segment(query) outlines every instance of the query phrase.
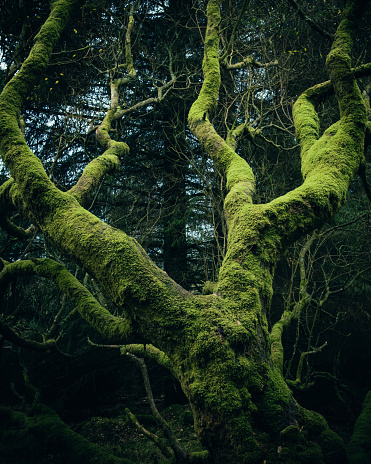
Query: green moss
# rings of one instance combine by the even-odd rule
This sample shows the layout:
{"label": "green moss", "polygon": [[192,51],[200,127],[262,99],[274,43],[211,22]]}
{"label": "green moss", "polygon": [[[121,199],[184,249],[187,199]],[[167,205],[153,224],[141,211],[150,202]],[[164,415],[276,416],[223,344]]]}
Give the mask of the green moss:
{"label": "green moss", "polygon": [[356,421],[351,439],[347,447],[347,453],[350,464],[365,464],[371,462],[371,392],[369,390],[362,405],[362,410]]}
{"label": "green moss", "polygon": [[204,284],[202,291],[202,294],[205,295],[209,295],[213,294],[216,290],[217,284],[216,282],[206,281]]}
{"label": "green moss", "polygon": [[47,448],[54,452],[66,453],[71,464],[99,463],[106,464],[134,464],[130,460],[117,458],[70,429],[59,417],[53,410],[43,405],[39,405],[36,411],[35,417],[27,419],[27,424],[29,428],[39,440],[42,440]]}

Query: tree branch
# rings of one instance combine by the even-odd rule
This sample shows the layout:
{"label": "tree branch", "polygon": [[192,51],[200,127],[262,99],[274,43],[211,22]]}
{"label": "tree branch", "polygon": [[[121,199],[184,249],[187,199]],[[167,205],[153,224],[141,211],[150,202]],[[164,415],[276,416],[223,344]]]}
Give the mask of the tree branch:
{"label": "tree branch", "polygon": [[289,3],[297,10],[299,14],[309,25],[312,29],[319,33],[323,36],[328,40],[331,41],[333,40],[333,36],[329,33],[321,28],[307,15],[305,13],[300,7],[296,1],[297,0],[289,0]]}
{"label": "tree branch", "polygon": [[188,461],[189,457],[188,453],[181,447],[179,442],[175,435],[167,423],[158,411],[156,406],[154,400],[150,383],[147,369],[144,360],[135,356],[127,351],[127,356],[134,361],[140,368],[142,374],[147,395],[153,416],[154,416],[157,422],[162,429],[165,435],[170,442],[171,447],[178,458],[182,460]]}
{"label": "tree branch", "polygon": [[6,264],[0,274],[0,291],[4,289],[9,283],[17,277],[31,275],[36,275],[53,280],[58,286],[71,300],[75,304],[78,311],[83,318],[103,335],[109,339],[123,341],[129,334],[131,329],[128,321],[122,318],[114,316],[101,306],[88,290],[62,265],[48,258],[42,259],[27,260]]}
{"label": "tree branch", "polygon": [[[208,153],[220,172],[225,175],[229,198],[239,203],[252,202],[251,196],[255,188],[255,181],[253,173],[247,162],[240,157],[223,138],[218,135],[210,121],[216,107],[221,80],[219,58],[219,40],[220,6],[221,1],[213,0],[208,2],[207,13],[208,22],[205,38],[203,66],[204,81],[201,90],[197,99],[193,104],[189,112],[188,121],[192,131],[203,147]],[[234,206],[226,200],[225,205],[229,204],[230,210]]]}
{"label": "tree branch", "polygon": [[254,58],[254,57],[251,56],[247,57],[243,60],[237,63],[232,64],[228,63],[223,65],[227,70],[232,70],[243,69],[248,67],[261,68],[265,68],[274,66],[278,65],[278,61],[277,60],[267,63],[262,63],[258,61]]}
{"label": "tree branch", "polygon": [[166,458],[173,458],[173,454],[171,451],[171,449],[163,445],[163,444],[158,436],[154,434],[149,431],[141,424],[140,423],[135,415],[127,408],[125,408],[125,411],[128,416],[135,427],[155,444]]}
{"label": "tree branch", "polygon": [[22,348],[25,348],[33,351],[48,352],[54,351],[59,352],[57,348],[55,340],[48,340],[44,342],[39,342],[32,340],[27,339],[21,336],[17,333],[10,327],[6,324],[0,320],[0,333],[4,338],[6,340]]}

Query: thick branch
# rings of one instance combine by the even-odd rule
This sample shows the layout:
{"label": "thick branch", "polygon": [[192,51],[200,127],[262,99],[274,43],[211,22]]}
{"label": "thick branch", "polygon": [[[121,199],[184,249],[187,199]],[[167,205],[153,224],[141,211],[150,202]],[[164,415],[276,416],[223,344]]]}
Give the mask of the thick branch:
{"label": "thick branch", "polygon": [[[199,96],[190,109],[188,119],[191,130],[208,153],[219,171],[226,176],[227,188],[234,199],[233,203],[251,202],[251,196],[254,190],[254,176],[247,162],[241,158],[237,154],[225,140],[217,134],[211,122],[212,116],[216,107],[221,80],[219,58],[219,39],[220,7],[221,1],[213,0],[208,2],[207,13],[208,20],[205,40],[203,66],[204,81]],[[233,209],[233,205],[229,203],[230,209]]]}
{"label": "thick branch", "polygon": [[[94,464],[98,462],[103,462],[107,464],[135,464],[127,459],[117,457],[73,431],[63,422],[56,412],[41,403],[35,410],[35,416],[29,418],[24,416],[25,426],[29,427],[35,437],[41,442],[43,447],[47,447],[51,452],[64,453],[72,464]],[[16,414],[22,414],[17,412]]]}
{"label": "thick branch", "polygon": [[104,154],[93,160],[87,165],[75,186],[70,189],[68,193],[75,197],[82,206],[86,206],[91,196],[106,174],[113,174],[119,170],[120,164],[118,157],[115,155],[105,152]]}
{"label": "thick branch", "polygon": [[121,354],[125,354],[125,355],[129,353],[137,356],[139,355],[156,362],[157,363],[168,370],[175,375],[176,375],[170,360],[166,354],[162,351],[150,344],[146,345],[140,344],[133,344],[129,345],[125,345],[121,347]]}
{"label": "thick branch", "polygon": [[26,230],[18,226],[12,222],[9,218],[5,217],[1,218],[0,216],[0,227],[4,229],[6,232],[14,237],[18,238],[22,240],[25,240],[33,236],[33,228],[31,227],[27,229]]}
{"label": "thick branch", "polygon": [[130,324],[124,319],[114,316],[97,302],[88,290],[62,265],[50,259],[38,259],[19,261],[6,265],[0,274],[0,290],[7,286],[11,281],[20,276],[35,275],[48,278],[54,281],[58,286],[74,303],[81,316],[107,338],[117,340],[125,340],[130,331]]}
{"label": "thick branch", "polygon": [[[338,98],[341,119],[326,130],[318,140],[318,118],[311,98],[325,91],[329,84],[325,83],[308,90],[295,102],[294,115],[296,131],[301,146],[302,170],[304,181],[302,186],[284,196],[272,201],[267,207],[276,217],[280,227],[287,230],[282,234],[290,240],[320,225],[335,213],[345,200],[350,181],[358,171],[363,159],[364,142],[366,122],[366,108],[350,66],[350,55],[352,38],[356,24],[356,19],[361,13],[361,8],[366,2],[359,2],[357,8],[354,1],[349,1],[335,37],[334,44],[327,60],[327,66]],[[290,212],[295,212],[295,217],[288,216]],[[286,217],[286,227],[281,221]]]}
{"label": "thick branch", "polygon": [[51,13],[35,38],[35,43],[28,57],[17,74],[10,80],[3,90],[0,97],[0,154],[5,164],[16,181],[25,199],[40,193],[40,188],[53,188],[51,183],[40,162],[29,149],[18,126],[20,111],[24,101],[32,92],[40,77],[45,70],[50,59],[53,48],[67,22],[72,7],[78,2],[74,0],[56,0],[53,4]]}

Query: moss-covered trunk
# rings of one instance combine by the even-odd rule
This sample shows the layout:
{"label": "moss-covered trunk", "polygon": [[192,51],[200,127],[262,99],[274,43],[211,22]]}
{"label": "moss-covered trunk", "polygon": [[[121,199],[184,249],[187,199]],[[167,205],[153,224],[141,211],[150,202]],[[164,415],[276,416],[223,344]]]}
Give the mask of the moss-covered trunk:
{"label": "moss-covered trunk", "polygon": [[[228,227],[228,250],[221,269],[215,294],[208,296],[195,296],[187,292],[152,263],[137,242],[120,231],[105,224],[80,205],[102,174],[118,169],[119,157],[128,154],[127,145],[109,140],[108,129],[118,107],[113,102],[97,136],[107,151],[88,166],[75,189],[63,193],[50,181],[38,159],[32,154],[18,127],[18,116],[24,100],[47,65],[53,45],[66,21],[73,2],[58,0],[53,3],[52,13],[40,31],[30,55],[19,72],[6,86],[0,98],[0,153],[13,178],[0,189],[1,201],[21,210],[63,253],[78,262],[100,282],[122,313],[121,318],[110,315],[64,267],[49,260],[27,260],[17,263],[6,263],[1,275],[0,286],[14,275],[34,273],[53,279],[74,301],[82,316],[107,337],[124,344],[130,341],[155,345],[146,353],[171,370],[180,381],[193,409],[197,433],[210,454],[212,463],[249,464],[268,462],[303,463],[341,463],[344,458],[342,442],[328,427],[323,418],[300,407],[293,398],[280,370],[282,351],[279,330],[272,336],[268,330],[266,314],[270,307],[274,270],[280,253],[288,243],[317,226],[333,215],[343,202],[350,182],[362,162],[366,114],[365,108],[350,67],[349,57],[354,20],[361,10],[363,2],[349,1],[328,59],[328,67],[339,101],[341,119],[318,139],[318,121],[313,101],[324,88],[318,85],[304,93],[295,104],[295,121],[298,139],[301,145],[304,182],[299,188],[265,205],[253,205],[254,176],[250,167],[235,151],[236,138],[248,127],[248,122],[238,127],[224,140],[216,132],[211,122],[220,87],[219,48],[220,0],[210,0],[208,4],[208,24],[205,38],[204,81],[201,91],[189,114],[190,128],[226,179],[228,193],[224,204]],[[275,348],[271,354],[272,341]]]}

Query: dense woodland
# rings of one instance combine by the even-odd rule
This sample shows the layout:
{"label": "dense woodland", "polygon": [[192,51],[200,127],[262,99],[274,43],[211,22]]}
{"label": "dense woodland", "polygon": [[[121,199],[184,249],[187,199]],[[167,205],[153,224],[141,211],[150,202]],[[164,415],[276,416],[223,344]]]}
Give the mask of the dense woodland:
{"label": "dense woodland", "polygon": [[114,463],[305,464],[371,463],[371,148],[371,84],[370,9],[368,0],[267,1],[171,0],[127,2],[123,0],[2,0],[0,8],[0,376],[0,461],[7,464]]}

